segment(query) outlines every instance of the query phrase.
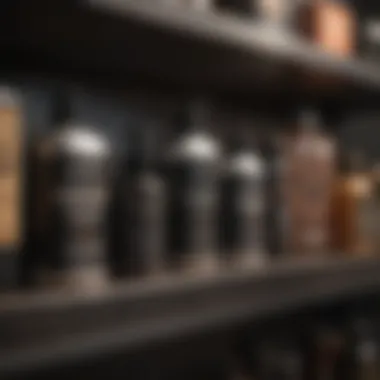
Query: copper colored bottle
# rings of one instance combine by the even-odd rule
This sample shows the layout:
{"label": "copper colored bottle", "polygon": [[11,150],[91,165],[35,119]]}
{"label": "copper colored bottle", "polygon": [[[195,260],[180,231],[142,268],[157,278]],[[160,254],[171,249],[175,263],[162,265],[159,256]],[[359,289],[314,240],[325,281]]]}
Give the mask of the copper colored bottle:
{"label": "copper colored bottle", "polygon": [[285,209],[287,250],[294,255],[312,256],[326,253],[328,238],[328,218],[334,171],[334,145],[331,139],[324,135],[319,128],[320,120],[317,113],[310,111],[305,111],[300,114],[298,123],[299,125],[298,132],[287,142],[284,166],[284,195]]}
{"label": "copper colored bottle", "polygon": [[360,256],[367,256],[373,254],[375,246],[373,229],[375,228],[374,223],[374,219],[376,216],[376,211],[373,182],[370,174],[365,171],[363,160],[360,155],[351,155],[350,156],[342,157],[340,174],[335,183],[331,208],[331,245],[338,253]]}
{"label": "copper colored bottle", "polygon": [[300,16],[300,21],[301,29],[306,36],[323,49],[331,53],[342,56],[349,56],[353,55],[355,47],[356,22],[355,14],[348,0],[306,0],[301,8]]}

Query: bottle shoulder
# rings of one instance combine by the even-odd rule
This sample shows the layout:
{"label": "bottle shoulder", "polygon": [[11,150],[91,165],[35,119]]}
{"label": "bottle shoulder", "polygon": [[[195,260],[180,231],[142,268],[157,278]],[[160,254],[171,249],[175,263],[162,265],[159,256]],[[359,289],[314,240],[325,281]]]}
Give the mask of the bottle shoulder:
{"label": "bottle shoulder", "polygon": [[222,148],[218,139],[214,138],[214,136],[204,131],[194,131],[183,135],[175,142],[168,154],[178,160],[184,159],[190,160],[215,161],[221,159],[222,155]]}
{"label": "bottle shoulder", "polygon": [[50,136],[41,143],[41,150],[50,155],[59,154],[78,156],[85,156],[103,158],[111,155],[111,144],[106,136],[90,126],[72,123],[74,124],[68,124],[63,126],[52,135]]}
{"label": "bottle shoulder", "polygon": [[264,176],[266,171],[266,164],[264,158],[260,154],[253,151],[243,151],[232,156],[227,162],[227,172],[232,173],[238,176],[245,177],[259,178]]}

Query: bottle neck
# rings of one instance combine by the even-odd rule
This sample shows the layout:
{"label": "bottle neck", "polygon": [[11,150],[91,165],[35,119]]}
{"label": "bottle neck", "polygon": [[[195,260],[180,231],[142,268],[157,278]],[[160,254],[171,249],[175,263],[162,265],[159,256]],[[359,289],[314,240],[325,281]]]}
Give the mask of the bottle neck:
{"label": "bottle neck", "polygon": [[56,125],[58,128],[62,128],[66,122],[67,122],[71,115],[71,104],[70,93],[69,89],[64,86],[60,86],[56,88],[52,95],[51,118],[52,124]]}
{"label": "bottle neck", "polygon": [[211,127],[212,125],[210,107],[206,102],[202,100],[193,100],[186,105],[180,112],[177,124],[177,130],[181,133],[211,132]]}
{"label": "bottle neck", "polygon": [[319,114],[315,111],[313,110],[302,110],[299,114],[298,119],[298,123],[299,129],[302,134],[313,135],[317,135],[321,133],[321,118]]}

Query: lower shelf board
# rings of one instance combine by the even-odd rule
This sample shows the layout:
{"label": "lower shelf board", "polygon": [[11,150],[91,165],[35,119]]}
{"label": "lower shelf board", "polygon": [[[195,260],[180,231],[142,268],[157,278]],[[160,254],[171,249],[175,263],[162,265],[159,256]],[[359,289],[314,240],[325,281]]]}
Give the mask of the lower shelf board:
{"label": "lower shelf board", "polygon": [[176,276],[116,284],[97,293],[81,293],[56,292],[1,295],[0,301],[0,376],[20,371],[31,371],[79,362],[87,357],[95,357],[122,350],[131,350],[177,337],[246,322],[280,311],[358,295],[380,289],[380,259],[352,260],[339,261],[323,260],[314,262],[278,263],[256,271],[231,271],[203,277]]}

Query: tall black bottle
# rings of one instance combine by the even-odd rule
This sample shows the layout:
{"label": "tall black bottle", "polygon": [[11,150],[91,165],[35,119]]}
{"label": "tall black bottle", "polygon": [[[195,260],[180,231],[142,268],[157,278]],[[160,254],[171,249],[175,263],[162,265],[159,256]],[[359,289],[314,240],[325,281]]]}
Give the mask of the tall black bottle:
{"label": "tall black bottle", "polygon": [[251,126],[245,125],[243,127],[235,128],[231,137],[230,154],[224,165],[222,187],[222,206],[220,210],[220,219],[221,227],[220,231],[221,245],[226,257],[231,259],[234,263],[246,266],[262,264],[265,258],[264,226],[265,222],[265,201],[264,197],[266,174],[265,162],[255,142]]}
{"label": "tall black bottle", "polygon": [[285,206],[283,198],[284,173],[282,151],[282,137],[278,132],[270,131],[266,136],[264,145],[263,154],[265,158],[267,171],[265,195],[266,212],[265,223],[265,241],[266,249],[271,256],[278,257],[284,253],[285,245],[284,241],[286,222]]}
{"label": "tall black bottle", "polygon": [[41,253],[37,273],[37,280],[67,286],[93,288],[104,285],[107,277],[107,248],[106,219],[109,196],[111,165],[111,148],[108,139],[94,127],[69,119],[68,99],[60,93],[53,108],[53,122],[58,124],[53,132],[37,145],[35,150],[36,170],[36,200],[35,217],[37,244]]}
{"label": "tall black bottle", "polygon": [[140,125],[130,130],[129,136],[130,148],[121,165],[116,186],[113,213],[116,217],[113,221],[113,248],[115,256],[113,262],[116,275],[154,275],[162,273],[165,268],[165,222],[164,217],[166,198],[164,182],[162,176],[161,140],[162,129],[151,121],[147,121],[144,125]]}
{"label": "tall black bottle", "polygon": [[215,269],[218,262],[217,251],[217,226],[218,186],[221,158],[221,146],[219,142],[214,136],[211,130],[210,114],[208,105],[201,101],[193,101],[186,106],[177,124],[178,134],[168,153],[167,177],[169,192],[168,218],[169,248],[171,260],[173,265],[204,272]]}

